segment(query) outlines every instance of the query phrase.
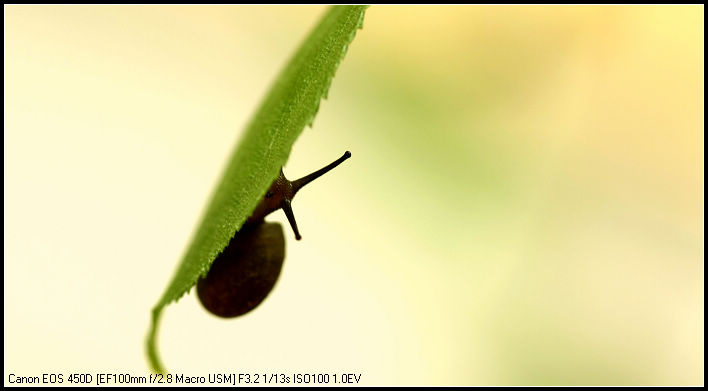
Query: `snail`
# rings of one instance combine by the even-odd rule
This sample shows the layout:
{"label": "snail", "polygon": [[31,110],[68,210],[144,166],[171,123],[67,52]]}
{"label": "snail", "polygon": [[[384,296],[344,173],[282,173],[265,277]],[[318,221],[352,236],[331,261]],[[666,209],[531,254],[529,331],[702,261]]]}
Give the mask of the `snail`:
{"label": "snail", "polygon": [[251,215],[225,248],[216,258],[206,276],[201,278],[197,284],[197,291],[200,302],[209,312],[220,317],[230,318],[245,314],[257,307],[271,291],[280,274],[285,256],[285,240],[281,223],[264,222],[264,217],[276,210],[283,209],[297,240],[301,239],[291,206],[292,199],[301,188],[340,164],[352,155],[348,150],[343,156],[321,169],[294,181],[290,181],[285,177],[281,168],[279,175],[274,181]]}

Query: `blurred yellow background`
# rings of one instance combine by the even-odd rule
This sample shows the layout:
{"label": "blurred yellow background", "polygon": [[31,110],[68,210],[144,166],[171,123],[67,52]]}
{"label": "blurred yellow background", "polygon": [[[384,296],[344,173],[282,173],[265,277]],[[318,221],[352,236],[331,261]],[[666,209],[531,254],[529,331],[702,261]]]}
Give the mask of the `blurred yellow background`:
{"label": "blurred yellow background", "polygon": [[[191,375],[221,372],[296,373],[362,373],[361,385],[699,385],[703,383],[703,6],[371,6],[311,129],[306,129],[295,145],[284,173],[299,178],[350,150],[354,157],[299,195],[293,205],[304,240],[296,243],[281,211],[268,218],[286,224],[287,256],[279,282],[264,304],[246,316],[225,322],[204,312],[193,292],[165,310],[158,342],[167,369]],[[4,373],[28,376],[54,372],[122,372],[148,374],[144,345],[151,309],[167,285],[235,142],[273,79],[325,10],[325,6],[5,6],[4,93]]]}

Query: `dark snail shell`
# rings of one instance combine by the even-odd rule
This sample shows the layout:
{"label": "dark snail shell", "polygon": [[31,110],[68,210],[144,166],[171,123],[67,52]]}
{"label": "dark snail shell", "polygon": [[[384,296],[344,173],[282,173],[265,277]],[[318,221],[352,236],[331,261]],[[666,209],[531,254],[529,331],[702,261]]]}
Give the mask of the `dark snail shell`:
{"label": "dark snail shell", "polygon": [[301,239],[291,206],[292,199],[301,188],[338,165],[351,156],[348,150],[343,156],[325,167],[295,181],[289,181],[281,171],[244,225],[235,235],[224,250],[215,259],[207,275],[197,282],[197,291],[200,302],[212,314],[226,318],[242,315],[254,309],[265,299],[275,284],[280,274],[285,256],[285,241],[282,226],[278,223],[268,223],[263,220],[266,215],[278,209],[283,209],[297,240]]}
{"label": "dark snail shell", "polygon": [[200,279],[197,285],[198,296],[205,308],[215,315],[228,318],[238,316],[247,313],[259,305],[271,291],[281,272],[285,254],[285,242],[282,225],[278,223],[264,223],[246,227],[237,233],[226,248],[215,260],[206,278]]}

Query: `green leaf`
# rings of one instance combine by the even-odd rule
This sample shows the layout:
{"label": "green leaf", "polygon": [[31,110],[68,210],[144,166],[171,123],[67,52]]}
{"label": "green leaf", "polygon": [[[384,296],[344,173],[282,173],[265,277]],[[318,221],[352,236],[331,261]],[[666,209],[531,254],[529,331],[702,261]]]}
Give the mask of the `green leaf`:
{"label": "green leaf", "polygon": [[199,278],[207,273],[214,259],[223,249],[252,212],[287,160],[294,142],[306,125],[311,125],[318,110],[321,99],[325,98],[335,72],[356,32],[363,24],[364,13],[367,6],[334,6],[329,9],[292,58],[278,77],[248,126],[244,135],[233,152],[223,175],[213,194],[205,213],[177,270],[163,295],[152,310],[152,323],[147,339],[147,353],[152,369],[157,372],[165,372],[158,355],[156,345],[156,336],[162,309],[168,304],[179,299],[195,285]]}

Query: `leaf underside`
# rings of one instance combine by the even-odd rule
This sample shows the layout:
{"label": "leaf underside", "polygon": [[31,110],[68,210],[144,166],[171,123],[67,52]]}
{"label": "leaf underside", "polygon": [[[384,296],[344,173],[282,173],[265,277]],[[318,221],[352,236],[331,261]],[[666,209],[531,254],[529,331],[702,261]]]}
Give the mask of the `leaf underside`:
{"label": "leaf underside", "polygon": [[306,125],[311,125],[318,110],[321,99],[326,98],[334,74],[357,30],[363,26],[364,13],[368,5],[353,6],[333,6],[328,10],[279,75],[255,114],[232,154],[187,250],[166,290],[153,309],[151,325],[147,340],[147,354],[152,369],[159,373],[166,372],[157,354],[156,337],[161,311],[168,304],[179,299],[193,287],[201,276],[206,275],[213,261],[226,246],[254,209],[287,160],[293,144]]}

